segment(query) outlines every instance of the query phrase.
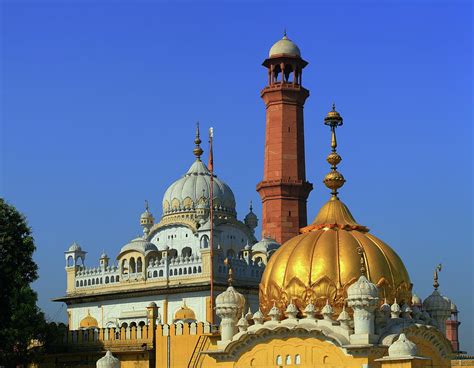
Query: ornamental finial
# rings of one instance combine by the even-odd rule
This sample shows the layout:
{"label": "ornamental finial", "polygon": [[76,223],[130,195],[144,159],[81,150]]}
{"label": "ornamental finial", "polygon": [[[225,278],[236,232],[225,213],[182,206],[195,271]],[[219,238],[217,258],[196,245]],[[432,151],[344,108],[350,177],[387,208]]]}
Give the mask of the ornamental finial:
{"label": "ornamental finial", "polygon": [[284,34],[283,39],[287,39],[287,35],[286,26],[284,29]]}
{"label": "ornamental finial", "polygon": [[200,145],[201,143],[199,126],[199,122],[197,122],[196,125],[196,133],[194,143],[195,143],[195,147],[193,151],[194,154],[199,161],[200,159],[201,154],[202,156],[203,151]]}
{"label": "ornamental finial", "polygon": [[231,262],[231,259],[227,257],[227,258],[224,259],[224,263],[228,268],[228,282],[229,286],[232,286],[233,278],[233,274]]}
{"label": "ornamental finial", "polygon": [[337,165],[341,162],[342,158],[337,152],[336,127],[343,125],[343,119],[340,114],[336,110],[335,102],[333,105],[331,110],[324,119],[324,124],[329,126],[331,130],[331,153],[327,156],[327,161],[331,166],[331,172],[326,175],[323,181],[326,186],[331,190],[332,197],[337,200],[338,189],[344,186],[345,180],[342,174],[337,171]]}
{"label": "ornamental finial", "polygon": [[149,207],[148,200],[145,200],[145,208],[146,212],[149,212]]}
{"label": "ornamental finial", "polygon": [[365,261],[365,256],[363,248],[359,246],[357,249],[357,251],[360,257],[360,271],[362,276],[367,276],[366,272]]}
{"label": "ornamental finial", "polygon": [[435,290],[437,290],[439,286],[438,278],[438,274],[442,269],[442,265],[440,264],[438,264],[435,269],[434,272],[434,279],[433,286]]}

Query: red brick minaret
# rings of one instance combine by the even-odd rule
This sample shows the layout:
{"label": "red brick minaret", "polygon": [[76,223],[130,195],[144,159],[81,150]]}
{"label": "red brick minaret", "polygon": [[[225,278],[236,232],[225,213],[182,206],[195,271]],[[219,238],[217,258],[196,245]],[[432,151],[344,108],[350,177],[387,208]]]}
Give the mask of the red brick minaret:
{"label": "red brick minaret", "polygon": [[292,41],[287,38],[285,33],[284,37],[272,46],[268,58],[262,63],[268,70],[268,84],[261,92],[261,96],[266,106],[266,129],[264,175],[263,179],[257,186],[257,190],[261,196],[263,209],[262,218],[262,230],[263,236],[270,236],[282,244],[289,239],[299,234],[299,229],[307,225],[306,200],[312,188],[312,184],[306,181],[305,162],[303,108],[306,99],[309,95],[309,91],[302,87],[302,70],[308,63],[301,58],[300,50]]}

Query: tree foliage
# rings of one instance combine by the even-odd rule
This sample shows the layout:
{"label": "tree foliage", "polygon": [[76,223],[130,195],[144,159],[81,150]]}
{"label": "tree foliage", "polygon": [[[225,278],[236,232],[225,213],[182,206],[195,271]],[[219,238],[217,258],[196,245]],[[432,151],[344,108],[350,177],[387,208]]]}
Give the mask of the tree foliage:
{"label": "tree foliage", "polygon": [[10,205],[0,198],[0,330],[0,366],[11,367],[25,364],[32,360],[34,353],[39,349],[30,349],[32,341],[37,341],[40,345],[44,345],[44,341],[48,339],[51,334],[51,326],[45,322],[44,316],[37,306],[37,296],[31,287],[31,283],[38,278],[37,272],[38,268],[33,259],[33,253],[35,249],[34,239],[23,215]]}

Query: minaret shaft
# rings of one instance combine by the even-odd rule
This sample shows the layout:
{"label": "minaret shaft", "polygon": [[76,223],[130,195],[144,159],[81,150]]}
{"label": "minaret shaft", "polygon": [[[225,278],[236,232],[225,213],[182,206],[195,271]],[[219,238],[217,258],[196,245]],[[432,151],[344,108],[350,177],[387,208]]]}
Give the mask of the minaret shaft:
{"label": "minaret shaft", "polygon": [[309,193],[312,189],[312,185],[306,181],[305,160],[303,108],[306,99],[309,95],[309,91],[295,83],[274,83],[262,89],[261,96],[266,106],[266,128],[264,174],[263,180],[256,186],[262,200],[262,230],[263,236],[270,236],[280,243],[282,243],[299,234],[299,229],[307,225],[307,216],[306,203]]}

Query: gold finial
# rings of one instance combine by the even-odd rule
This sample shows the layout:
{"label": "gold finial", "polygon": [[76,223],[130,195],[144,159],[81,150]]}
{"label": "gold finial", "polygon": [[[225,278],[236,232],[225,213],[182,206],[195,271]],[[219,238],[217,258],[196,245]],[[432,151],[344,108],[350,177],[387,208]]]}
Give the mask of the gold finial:
{"label": "gold finial", "polygon": [[196,125],[196,134],[194,142],[195,143],[195,147],[193,151],[194,154],[199,161],[200,159],[201,154],[202,156],[203,151],[201,147],[200,146],[201,142],[200,135],[199,126],[199,122],[197,122]]}
{"label": "gold finial", "polygon": [[360,271],[362,276],[367,276],[366,272],[365,263],[365,256],[363,248],[359,246],[357,249],[357,251],[360,257]]}
{"label": "gold finial", "polygon": [[232,286],[233,278],[233,274],[231,262],[231,259],[227,257],[227,258],[224,259],[224,263],[228,268],[228,282],[229,286]]}
{"label": "gold finial", "polygon": [[345,180],[342,174],[337,171],[337,166],[342,160],[341,156],[336,151],[337,146],[336,131],[336,127],[343,125],[343,119],[340,114],[336,110],[335,102],[333,103],[331,111],[327,115],[324,119],[324,124],[330,126],[331,130],[331,153],[327,156],[327,161],[331,166],[331,172],[326,175],[323,181],[326,186],[331,190],[332,197],[337,200],[338,189],[344,186]]}
{"label": "gold finial", "polygon": [[433,286],[435,290],[437,290],[439,286],[438,277],[438,271],[439,273],[442,269],[442,265],[440,264],[438,264],[435,269],[434,274],[434,279]]}

